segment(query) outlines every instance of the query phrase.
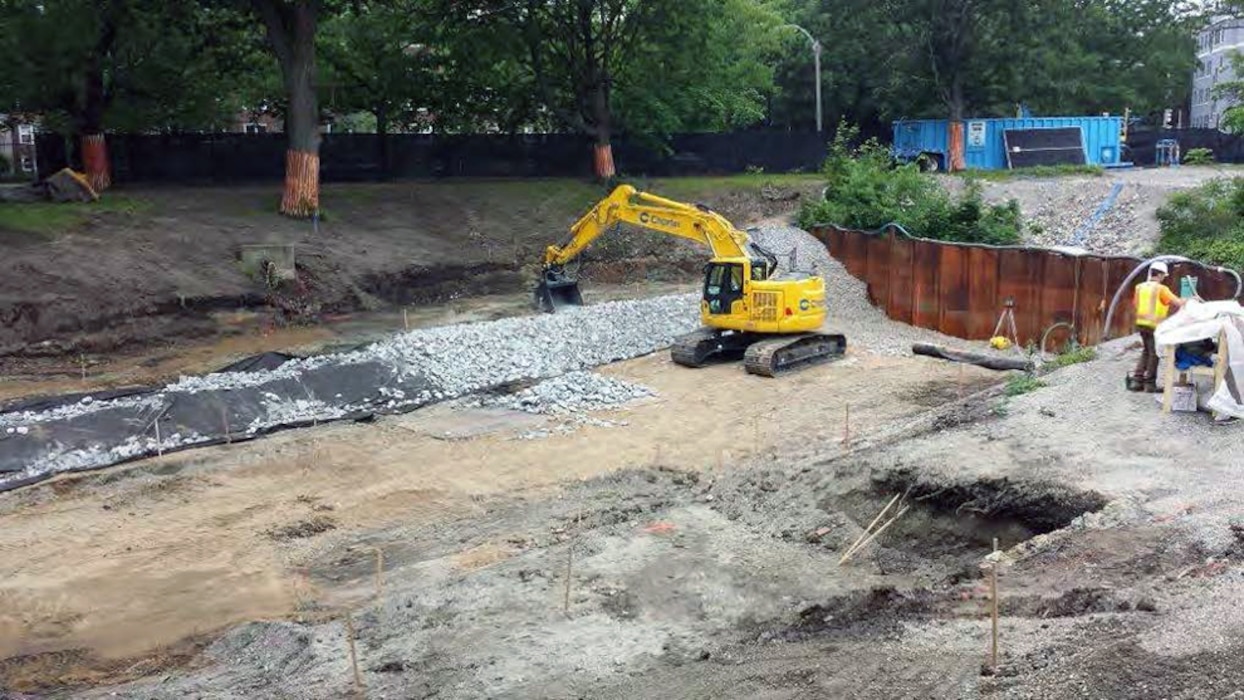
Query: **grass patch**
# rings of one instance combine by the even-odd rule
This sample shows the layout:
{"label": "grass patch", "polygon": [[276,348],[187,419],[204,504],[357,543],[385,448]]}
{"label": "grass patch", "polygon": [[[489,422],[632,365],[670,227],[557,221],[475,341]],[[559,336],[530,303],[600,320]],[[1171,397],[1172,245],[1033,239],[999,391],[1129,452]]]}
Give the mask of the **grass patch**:
{"label": "grass patch", "polygon": [[44,236],[54,236],[68,231],[80,225],[93,215],[104,213],[115,213],[127,215],[137,215],[151,210],[149,201],[121,195],[106,194],[99,201],[91,203],[59,203],[45,202],[0,204],[0,230]]}
{"label": "grass patch", "polygon": [[1058,369],[1076,364],[1088,362],[1097,359],[1097,352],[1095,348],[1084,346],[1077,346],[1071,348],[1055,357],[1043,366],[1052,369]]}
{"label": "grass patch", "polygon": [[1106,168],[1096,165],[1069,165],[1037,166],[1007,170],[993,170],[971,169],[954,173],[957,176],[966,178],[993,181],[1007,181],[1019,178],[1053,178],[1076,175],[1103,176]]}
{"label": "grass patch", "polygon": [[1030,393],[1046,386],[1044,382],[1034,376],[1027,374],[1013,376],[1009,379],[1004,389],[1004,395],[1008,397],[1014,397]]}
{"label": "grass patch", "polygon": [[776,186],[798,186],[822,182],[825,177],[818,173],[785,173],[779,174],[748,173],[730,176],[650,178],[623,179],[642,190],[647,189],[656,194],[676,199],[686,199],[725,189],[759,189],[767,185]]}

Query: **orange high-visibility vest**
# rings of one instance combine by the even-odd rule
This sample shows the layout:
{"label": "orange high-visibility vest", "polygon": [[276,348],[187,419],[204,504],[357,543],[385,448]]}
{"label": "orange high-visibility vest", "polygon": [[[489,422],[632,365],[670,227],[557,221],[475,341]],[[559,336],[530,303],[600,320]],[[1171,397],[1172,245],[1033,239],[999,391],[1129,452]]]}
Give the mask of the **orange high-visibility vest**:
{"label": "orange high-visibility vest", "polygon": [[1167,317],[1169,310],[1169,301],[1175,297],[1166,286],[1159,282],[1149,281],[1136,286],[1135,297],[1136,325],[1147,328],[1154,328]]}

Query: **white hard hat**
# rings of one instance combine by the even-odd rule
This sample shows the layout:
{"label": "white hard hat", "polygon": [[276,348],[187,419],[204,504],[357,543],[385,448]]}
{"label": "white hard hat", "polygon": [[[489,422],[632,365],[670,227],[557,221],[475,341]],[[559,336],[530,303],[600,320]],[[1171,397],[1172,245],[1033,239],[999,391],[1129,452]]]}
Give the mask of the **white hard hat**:
{"label": "white hard hat", "polygon": [[1158,261],[1154,263],[1150,266],[1150,273],[1157,272],[1164,274],[1169,274],[1169,269],[1165,262]]}

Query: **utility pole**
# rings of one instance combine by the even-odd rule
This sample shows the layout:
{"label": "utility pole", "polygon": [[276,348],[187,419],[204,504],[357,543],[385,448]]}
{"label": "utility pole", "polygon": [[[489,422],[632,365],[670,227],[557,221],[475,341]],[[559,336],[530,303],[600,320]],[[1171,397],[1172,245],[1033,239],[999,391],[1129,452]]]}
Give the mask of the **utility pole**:
{"label": "utility pole", "polygon": [[793,28],[799,31],[810,41],[814,56],[815,66],[815,88],[817,132],[819,133],[823,131],[822,108],[821,63],[822,44],[805,29],[797,25],[791,24],[783,25],[783,26]]}

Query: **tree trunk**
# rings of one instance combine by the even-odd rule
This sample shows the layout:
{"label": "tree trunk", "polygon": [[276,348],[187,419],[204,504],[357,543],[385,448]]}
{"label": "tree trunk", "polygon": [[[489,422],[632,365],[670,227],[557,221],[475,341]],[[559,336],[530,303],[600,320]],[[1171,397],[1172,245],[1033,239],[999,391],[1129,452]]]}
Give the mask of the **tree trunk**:
{"label": "tree trunk", "polygon": [[99,133],[85,134],[81,137],[81,150],[84,172],[88,182],[96,193],[100,193],[109,188],[111,184],[110,169],[108,151],[105,136]]}
{"label": "tree trunk", "polygon": [[375,109],[374,114],[376,118],[377,144],[377,153],[379,164],[380,179],[389,180],[391,176],[388,134],[388,110],[386,105],[378,105]]}
{"label": "tree trunk", "polygon": [[965,153],[965,139],[963,118],[966,111],[961,78],[957,73],[951,77],[951,84],[948,107],[950,115],[949,124],[949,143],[950,157],[946,167],[950,173],[966,170]]}
{"label": "tree trunk", "polygon": [[[92,55],[86,71],[83,99],[83,109],[78,127],[81,138],[80,148],[83,170],[92,188],[99,194],[111,186],[110,170],[107,146],[103,132],[103,123],[106,106],[106,96],[102,55]],[[108,38],[109,45],[112,38]]]}
{"label": "tree trunk", "polygon": [[611,144],[611,118],[608,100],[607,89],[602,80],[595,86],[592,96],[592,108],[595,131],[594,166],[596,178],[604,182],[616,176]]}
{"label": "tree trunk", "polygon": [[316,90],[316,63],[315,40],[319,0],[298,0],[290,4],[284,0],[253,0],[253,4],[265,23],[270,41],[281,67],[288,99],[285,127],[287,137],[286,174],[280,213],[297,218],[308,218],[318,213],[319,185],[319,114]]}

